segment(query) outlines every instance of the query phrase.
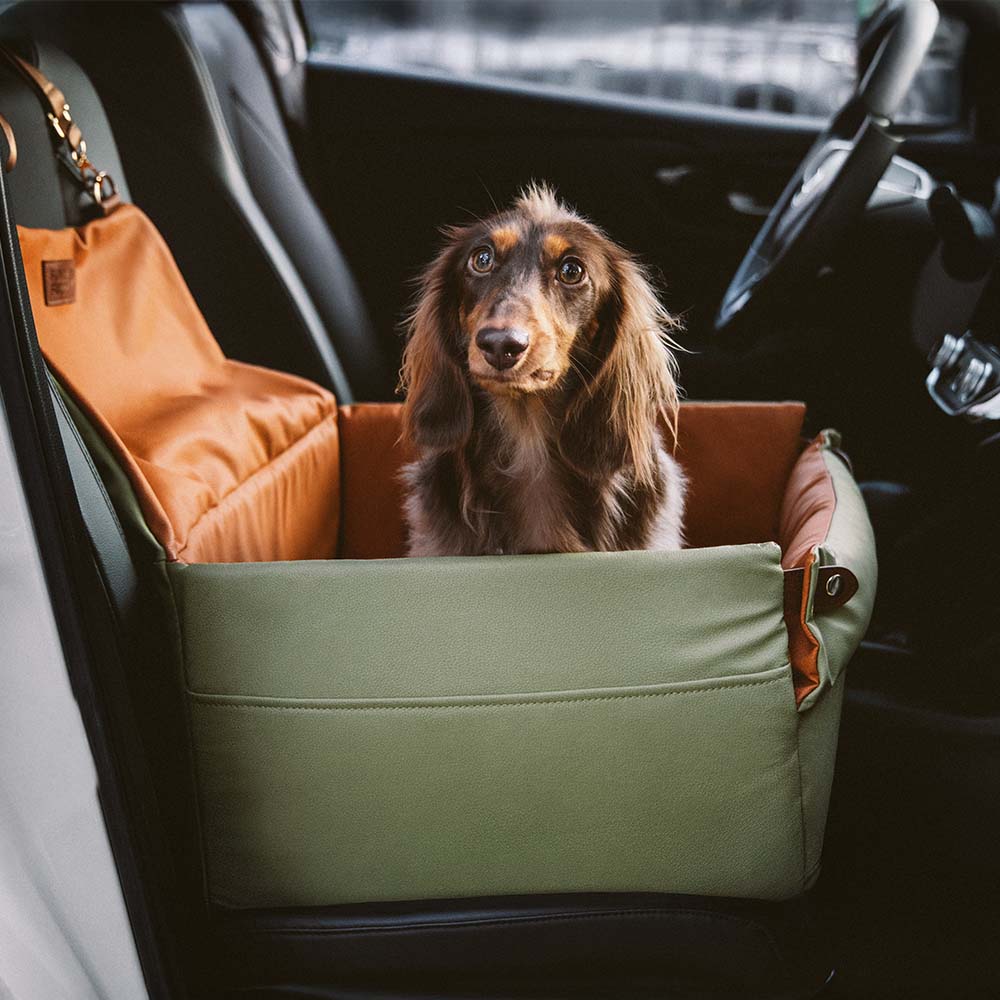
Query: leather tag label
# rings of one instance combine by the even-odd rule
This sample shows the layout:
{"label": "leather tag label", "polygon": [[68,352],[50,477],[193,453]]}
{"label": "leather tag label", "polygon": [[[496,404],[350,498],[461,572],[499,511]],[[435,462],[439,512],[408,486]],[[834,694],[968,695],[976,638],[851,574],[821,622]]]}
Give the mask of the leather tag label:
{"label": "leather tag label", "polygon": [[68,304],[75,302],[75,266],[72,259],[42,261],[44,296],[46,305],[53,306]]}

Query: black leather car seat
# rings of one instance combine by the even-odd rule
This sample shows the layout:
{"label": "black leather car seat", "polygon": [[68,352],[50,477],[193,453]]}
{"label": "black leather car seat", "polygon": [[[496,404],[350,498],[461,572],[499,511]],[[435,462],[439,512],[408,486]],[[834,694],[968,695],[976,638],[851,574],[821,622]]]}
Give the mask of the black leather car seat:
{"label": "black leather car seat", "polygon": [[86,71],[101,95],[135,198],[164,234],[201,308],[228,356],[300,374],[333,390],[341,401],[391,398],[397,362],[378,343],[353,276],[299,170],[271,82],[243,25],[228,7],[220,3],[20,4],[3,15],[14,34],[19,27],[33,38],[50,41],[73,57]]}

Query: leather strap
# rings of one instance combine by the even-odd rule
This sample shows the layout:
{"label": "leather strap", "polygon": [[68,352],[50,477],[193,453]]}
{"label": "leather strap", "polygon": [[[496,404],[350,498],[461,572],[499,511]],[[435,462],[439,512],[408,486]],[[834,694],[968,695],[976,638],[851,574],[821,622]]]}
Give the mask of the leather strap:
{"label": "leather strap", "polygon": [[82,135],[69,114],[69,105],[62,91],[37,68],[15,54],[5,49],[5,54],[26,79],[32,84],[41,97],[48,105],[48,116],[61,125],[65,124],[66,137],[75,150],[82,140]]}
{"label": "leather strap", "polygon": [[51,127],[56,156],[80,187],[84,189],[104,215],[110,214],[120,202],[115,183],[108,173],[100,170],[88,159],[86,142],[81,130],[74,120],[64,93],[37,68],[6,47],[0,46],[0,53],[22,76],[38,94]]}
{"label": "leather strap", "polygon": [[14,169],[17,159],[17,145],[13,130],[10,124],[4,116],[0,115],[0,127],[7,144],[7,154],[2,165],[4,172],[9,173]]}
{"label": "leather strap", "polygon": [[[859,584],[856,576],[847,568],[835,565],[818,567],[818,578],[813,600],[814,611],[820,614],[839,608],[848,602],[858,590]],[[809,585],[804,568],[800,567],[784,571],[784,601],[786,617],[790,614],[793,618],[797,618],[802,604],[803,588]]]}

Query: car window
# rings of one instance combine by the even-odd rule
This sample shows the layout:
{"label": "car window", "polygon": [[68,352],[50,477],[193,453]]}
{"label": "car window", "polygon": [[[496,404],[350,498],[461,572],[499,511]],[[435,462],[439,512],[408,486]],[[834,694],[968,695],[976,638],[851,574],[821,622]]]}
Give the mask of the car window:
{"label": "car window", "polygon": [[[553,86],[577,93],[597,92],[740,109],[826,117],[842,105],[854,87],[856,23],[874,8],[873,0],[545,0],[513,0],[503,3],[481,0],[311,0],[303,5],[315,57],[362,66],[433,71],[470,79],[492,79]],[[959,66],[965,42],[964,24],[943,17],[933,48],[898,119],[910,125],[943,125],[958,120],[961,104]]]}

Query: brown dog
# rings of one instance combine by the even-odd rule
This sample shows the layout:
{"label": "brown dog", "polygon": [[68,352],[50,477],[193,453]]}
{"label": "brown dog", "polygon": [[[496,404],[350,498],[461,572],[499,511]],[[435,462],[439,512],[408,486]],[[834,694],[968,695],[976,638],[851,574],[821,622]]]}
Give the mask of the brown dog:
{"label": "brown dog", "polygon": [[681,471],[665,447],[664,432],[672,435],[678,409],[674,362],[667,333],[674,325],[635,260],[596,228],[559,202],[548,187],[531,186],[510,210],[467,227],[446,230],[448,244],[423,275],[404,354],[402,380],[408,391],[403,428],[420,457],[405,469],[411,555],[451,555],[677,548],[681,545],[685,483]]}

